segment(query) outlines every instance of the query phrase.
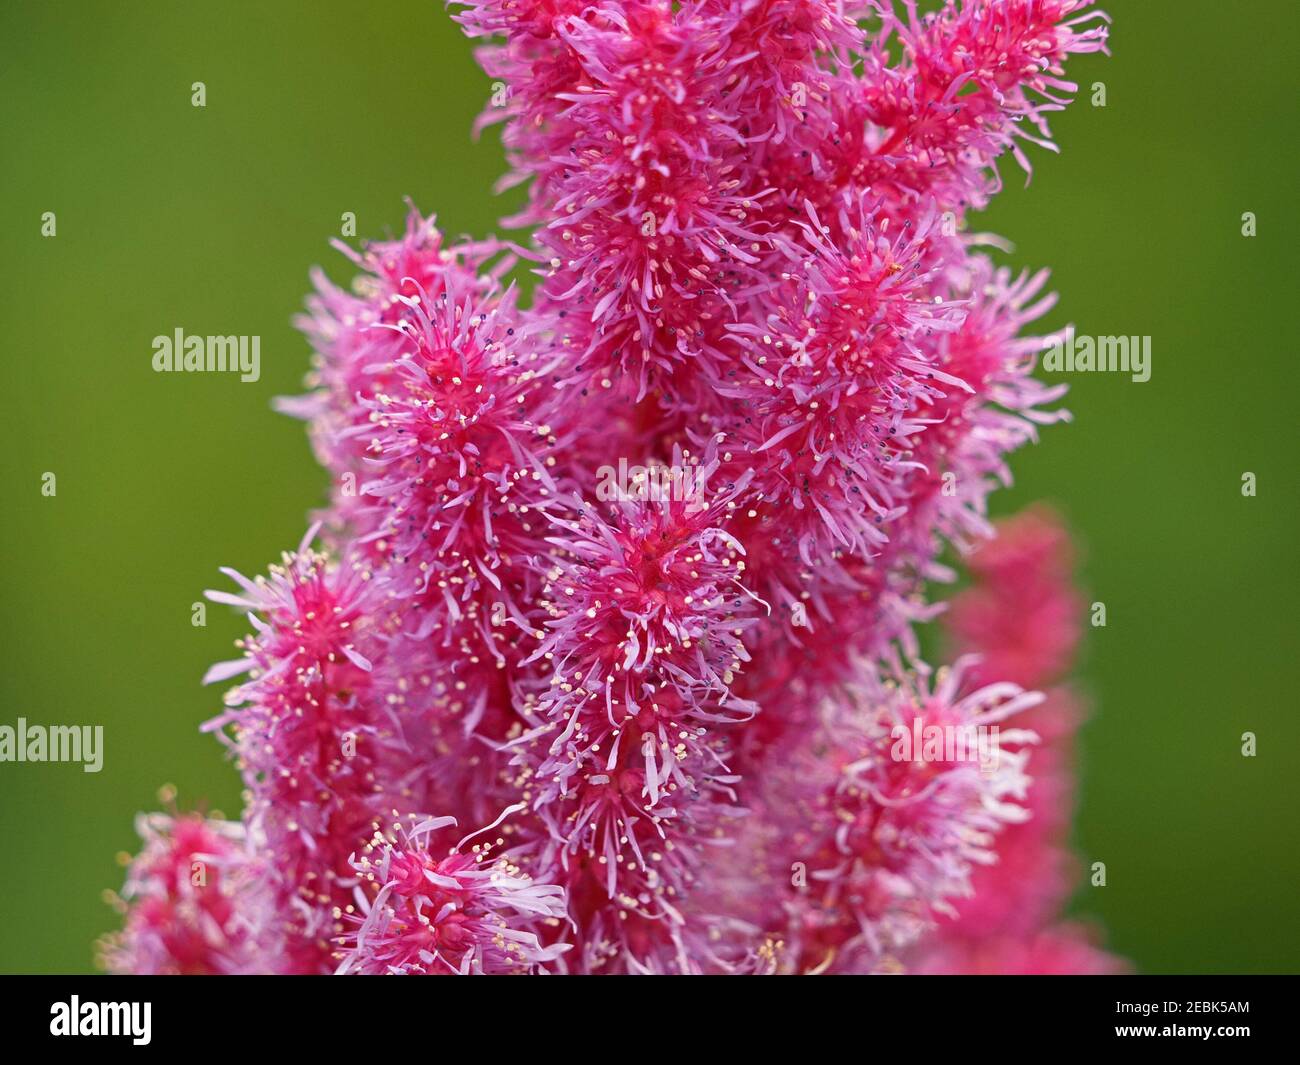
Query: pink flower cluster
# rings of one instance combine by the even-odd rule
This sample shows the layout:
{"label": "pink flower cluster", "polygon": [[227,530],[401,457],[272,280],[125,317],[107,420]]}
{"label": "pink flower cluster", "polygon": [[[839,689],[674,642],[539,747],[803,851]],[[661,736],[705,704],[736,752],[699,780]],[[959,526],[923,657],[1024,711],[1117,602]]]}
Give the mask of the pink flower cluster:
{"label": "pink flower cluster", "polygon": [[961,653],[979,655],[976,681],[997,676],[1044,691],[1044,699],[1020,719],[1040,737],[1033,755],[1033,776],[1025,803],[1031,817],[1002,831],[995,847],[997,861],[972,872],[972,891],[916,950],[910,966],[914,971],[947,973],[1106,974],[1126,971],[1125,963],[1097,948],[1094,929],[1079,923],[1057,923],[1057,913],[1076,885],[1076,862],[1069,849],[1073,785],[1073,739],[1083,717],[1080,697],[1061,681],[1073,662],[1085,607],[1071,580],[1073,559],[1067,532],[1052,513],[1039,506],[999,525],[997,538],[987,542],[969,560],[974,583],[954,599],[944,627]]}
{"label": "pink flower cluster", "polygon": [[[1105,50],[1107,19],[1086,0],[967,0],[926,15],[877,0],[457,0],[456,16],[498,89],[482,123],[501,123],[514,183],[527,184],[523,242],[451,240],[413,209],[400,237],[347,252],[361,273],[347,290],[318,275],[301,326],[317,353],[308,395],[282,404],[307,422],[333,497],[299,548],[268,574],[209,597],[247,611],[253,632],[208,681],[244,676],[211,726],[231,748],[248,792],[239,827],[188,816],[146,825],[146,847],[130,873],[127,923],[108,955],[117,970],[315,973],[693,973],[1105,967],[1106,961],[1072,932],[1044,928],[1064,880],[1063,696],[1026,690],[1057,678],[1073,647],[1076,608],[1066,583],[1013,552],[1057,551],[1034,542],[975,556],[987,578],[955,615],[972,656],[934,671],[921,660],[914,627],[937,614],[926,584],[952,576],[938,558],[949,544],[963,553],[993,535],[985,497],[1008,479],[1007,454],[1065,415],[1031,371],[1050,338],[1024,332],[1049,306],[1044,277],[995,267],[966,220],[998,190],[1004,154],[1028,170],[1025,143],[1051,146],[1046,118],[1075,92],[1062,70],[1067,55]],[[902,733],[996,737],[993,759],[897,754]],[[184,875],[200,852],[222,872],[197,888]],[[523,264],[539,278],[527,302],[508,279]],[[596,490],[619,465],[633,474],[613,495]]]}

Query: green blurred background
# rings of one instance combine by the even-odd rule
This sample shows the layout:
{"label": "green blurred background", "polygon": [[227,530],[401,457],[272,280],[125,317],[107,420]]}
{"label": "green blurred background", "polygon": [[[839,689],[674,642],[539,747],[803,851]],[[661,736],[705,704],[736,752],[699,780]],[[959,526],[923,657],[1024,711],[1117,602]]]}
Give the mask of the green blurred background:
{"label": "green blurred background", "polygon": [[[134,847],[133,814],[156,807],[159,784],[175,782],[182,802],[238,813],[238,780],[216,741],[197,732],[220,698],[197,681],[245,627],[234,614],[214,606],[205,629],[191,626],[191,607],[225,564],[253,574],[295,543],[326,488],[299,423],[270,412],[271,397],[299,392],[309,350],[290,325],[315,262],[345,281],[352,271],[325,243],[352,210],[360,236],[383,236],[401,223],[407,194],[452,233],[487,234],[509,205],[489,192],[504,163],[494,134],[472,145],[469,127],[491,89],[438,2],[9,3],[0,8],[0,246],[6,266],[0,325],[4,404],[2,722],[103,724],[106,768],[0,764],[0,839],[5,857],[0,971],[90,971],[93,939],[117,923],[99,893],[122,882],[114,854]],[[1071,67],[1086,93],[1053,124],[1063,155],[1032,150],[1036,176],[1027,190],[1011,164],[1003,197],[976,223],[1014,241],[1010,263],[1051,267],[1061,302],[1047,324],[1076,323],[1080,333],[1152,335],[1153,378],[1139,385],[1116,373],[1072,378],[1074,422],[1016,459],[1017,487],[995,498],[999,514],[1044,497],[1061,507],[1081,538],[1085,587],[1108,606],[1108,627],[1092,631],[1081,678],[1096,707],[1083,736],[1079,853],[1107,864],[1108,886],[1081,889],[1073,909],[1104,924],[1112,948],[1152,972],[1300,970],[1297,827],[1296,570],[1294,277],[1297,107],[1294,3],[1110,0],[1113,58],[1086,56]],[[262,380],[151,372],[151,338],[180,326],[189,333],[261,335]],[[1240,756],[1243,731],[1258,734],[1258,757]],[[207,108],[191,107],[192,82],[206,82]],[[1256,212],[1259,236],[1242,237],[1242,212]],[[1258,475],[1258,496],[1241,497],[1242,472]],[[41,237],[43,212],[57,212],[57,237]],[[1106,107],[1089,106],[1092,82],[1106,83]],[[43,472],[57,473],[57,497],[40,495]]]}

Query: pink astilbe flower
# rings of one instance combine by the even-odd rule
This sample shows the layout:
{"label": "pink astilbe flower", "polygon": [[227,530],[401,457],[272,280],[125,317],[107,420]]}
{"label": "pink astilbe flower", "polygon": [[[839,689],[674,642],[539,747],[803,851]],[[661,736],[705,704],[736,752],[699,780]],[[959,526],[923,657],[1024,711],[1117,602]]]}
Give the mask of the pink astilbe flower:
{"label": "pink astilbe flower", "polygon": [[473,629],[484,647],[501,657],[489,626],[506,615],[520,624],[520,607],[513,599],[512,575],[505,571],[511,558],[529,552],[543,521],[542,510],[556,489],[544,461],[556,442],[548,427],[533,420],[538,374],[523,367],[526,326],[516,326],[512,292],[487,306],[462,296],[453,289],[431,300],[427,293],[396,297],[410,312],[395,326],[412,348],[394,363],[394,381],[359,405],[370,414],[368,423],[354,432],[367,441],[364,459],[369,476],[360,489],[382,512],[366,542],[388,566],[389,578],[400,581],[416,607],[431,602],[437,609],[420,612],[410,634],[418,639],[441,627],[443,645]]}
{"label": "pink astilbe flower", "polygon": [[[676,764],[686,755],[699,754],[699,728],[743,721],[754,712],[731,695],[731,683],[749,657],[742,638],[757,608],[740,583],[745,566],[742,546],[719,526],[726,496],[708,507],[679,499],[663,504],[623,503],[609,521],[588,509],[570,521],[555,519],[567,536],[554,538],[556,551],[542,563],[547,566],[541,600],[546,633],[532,659],[545,661],[550,675],[534,706],[560,760],[542,771],[555,773],[560,790],[587,760],[593,746],[606,751],[602,774],[622,763],[644,769],[643,787],[652,806],[670,783],[682,783]],[[717,469],[717,461],[698,468],[704,481]]]}
{"label": "pink astilbe flower", "polygon": [[[929,423],[918,437],[903,491],[907,511],[893,549],[929,577],[944,577],[928,560],[941,547],[940,537],[965,550],[992,534],[986,518],[986,499],[993,489],[1011,483],[1005,456],[1037,438],[1037,426],[1068,419],[1067,412],[1043,409],[1064,394],[1064,386],[1048,387],[1031,376],[1038,353],[1050,343],[1050,338],[1018,335],[1024,327],[1047,311],[1056,300],[1049,296],[1034,302],[1046,282],[1046,273],[1013,278],[1009,270],[995,268],[984,256],[976,256],[958,292],[967,310],[959,327],[939,338],[936,364],[968,386],[963,390],[951,389],[932,403],[925,414]],[[1036,680],[993,671],[988,674],[1031,684]]]}
{"label": "pink astilbe flower", "polygon": [[[370,441],[357,433],[369,422],[369,411],[360,404],[394,379],[398,357],[409,345],[403,333],[382,327],[399,325],[407,317],[411,305],[398,297],[436,299],[452,288],[461,299],[489,297],[498,288],[496,276],[511,265],[508,257],[501,258],[494,269],[480,275],[479,269],[503,251],[505,246],[491,241],[450,245],[434,223],[411,207],[403,236],[393,241],[368,243],[358,254],[339,241],[336,245],[364,272],[354,280],[352,293],[338,288],[319,269],[312,274],[317,292],[308,300],[308,312],[296,321],[316,349],[315,369],[308,382],[314,389],[308,396],[278,401],[281,410],[311,420],[312,438],[322,463],[341,479],[344,473],[362,477],[361,460]],[[337,500],[350,498],[339,493]]]}
{"label": "pink astilbe flower", "polygon": [[981,675],[1012,679],[1025,685],[1044,686],[1060,680],[1071,665],[1081,636],[1084,601],[1073,583],[1073,553],[1066,528],[1051,511],[1034,508],[1003,524],[998,536],[970,558],[970,569],[976,583],[954,601],[945,624],[962,650],[981,655]]}
{"label": "pink astilbe flower", "polygon": [[707,363],[718,355],[705,341],[714,321],[727,319],[730,303],[757,257],[758,236],[748,223],[763,190],[744,188],[727,157],[740,139],[724,89],[734,77],[718,23],[691,13],[676,19],[660,8],[637,22],[638,35],[576,22],[565,28],[566,43],[585,59],[583,82],[571,96],[566,122],[574,137],[568,151],[585,165],[565,171],[549,209],[558,220],[538,233],[552,255],[543,293],[575,318],[573,342],[585,351],[579,374],[584,379],[622,369],[636,382],[639,396],[647,390],[652,368],[669,374],[680,361]]}
{"label": "pink astilbe flower", "polygon": [[259,946],[259,921],[269,915],[258,892],[258,875],[241,826],[192,814],[176,816],[140,815],[136,825],[144,847],[131,862],[120,905],[127,914],[124,930],[106,938],[101,947],[105,966],[113,972],[144,974],[234,975],[275,969],[279,959]]}
{"label": "pink astilbe flower", "polygon": [[[1006,0],[1000,3],[947,3],[940,11],[920,16],[910,1],[903,19],[889,0],[869,0],[882,19],[885,32],[876,41],[865,73],[867,118],[886,134],[874,153],[888,161],[886,179],[910,190],[935,192],[948,202],[980,207],[1001,187],[993,168],[996,158],[1008,150],[1027,173],[1032,169],[1020,141],[1055,150],[1045,116],[1064,107],[1078,87],[1062,77],[1066,56],[1106,50],[1108,17],[1088,0]],[[892,31],[906,54],[902,65],[890,64],[882,45]]]}
{"label": "pink astilbe flower", "polygon": [[[805,805],[781,842],[786,873],[796,861],[807,870],[787,904],[786,942],[797,972],[815,967],[846,971],[888,964],[928,928],[937,915],[953,912],[952,901],[969,893],[972,870],[993,860],[994,839],[1005,826],[1026,819],[1028,746],[1037,740],[1033,733],[1006,723],[1042,699],[1009,683],[972,690],[963,673],[968,663],[960,663],[933,682],[911,676],[898,683],[852,690],[826,706],[818,729],[822,784],[813,794],[796,782],[796,794]],[[927,728],[939,728],[953,745],[959,735],[969,744],[964,757],[922,757],[924,751],[901,748],[903,737],[922,736]],[[978,729],[1000,728],[988,750],[975,751]]]}
{"label": "pink astilbe flower", "polygon": [[363,885],[357,892],[359,912],[349,915],[356,928],[342,937],[344,952],[337,972],[367,975],[402,974],[501,974],[534,972],[564,952],[565,945],[544,946],[533,929],[544,920],[557,925],[564,916],[563,891],[558,886],[535,884],[505,857],[491,857],[492,843],[481,843],[462,849],[478,832],[439,852],[436,842],[456,820],[448,817],[420,820],[411,816],[409,825],[394,825],[395,841],[379,831],[353,863]]}
{"label": "pink astilbe flower", "polygon": [[327,950],[331,924],[326,905],[338,899],[349,853],[367,836],[376,813],[385,809],[384,748],[398,742],[398,728],[385,717],[375,684],[374,650],[381,647],[385,599],[362,565],[334,563],[309,547],[314,531],[266,577],[250,581],[231,570],[224,571],[241,587],[240,595],[210,590],[208,598],[247,609],[256,633],[240,642],[245,657],[212,667],[204,680],[212,682],[247,672],[251,677],[226,695],[227,710],[207,725],[230,743],[251,796],[246,818],[251,834],[269,850],[266,874],[272,880],[288,935],[300,943],[303,967],[311,968],[313,954]]}
{"label": "pink astilbe flower", "polygon": [[847,234],[847,246],[831,243],[817,214],[810,213],[800,244],[783,244],[782,285],[764,285],[756,322],[734,325],[731,332],[742,341],[740,357],[731,377],[716,387],[722,395],[740,401],[734,409],[738,425],[715,419],[720,430],[730,429],[739,468],[755,468],[754,490],[765,505],[781,509],[786,522],[793,520],[799,559],[808,566],[837,547],[862,556],[887,541],[882,524],[892,516],[902,448],[922,427],[916,416],[923,403],[942,397],[941,387],[962,390],[964,383],[935,367],[920,346],[921,337],[957,327],[956,308],[932,296],[937,263],[926,248],[933,217],[921,220],[914,233],[889,231],[889,219],[877,216],[871,203],[843,204],[838,228]]}
{"label": "pink astilbe flower", "polygon": [[[318,274],[300,326],[316,353],[308,394],[280,404],[304,420],[331,481],[330,502],[301,546],[267,577],[210,596],[247,612],[255,632],[207,680],[247,676],[209,727],[229,743],[247,787],[237,870],[256,922],[194,921],[149,916],[169,891],[133,889],[116,969],[384,973],[768,973],[1023,968],[1098,972],[1113,965],[1077,928],[1053,924],[1074,872],[1067,846],[1077,703],[1060,683],[1078,639],[1080,603],[1068,585],[1062,532],[1040,517],[999,532],[987,519],[989,494],[1010,481],[1009,455],[1067,416],[1033,372],[1051,338],[1031,331],[1052,304],[1044,272],[1013,273],[979,250],[1004,244],[969,233],[967,216],[995,193],[1004,154],[1028,169],[1026,144],[1051,146],[1045,118],[1075,92],[1062,71],[1068,55],[1104,51],[1108,19],[1085,0],[954,0],[923,16],[912,2],[796,0],[455,0],[451,5],[494,86],[480,126],[499,125],[510,168],[502,183],[527,186],[518,241],[449,239],[413,208],[400,235],[348,252],[361,274],[346,292]],[[926,664],[919,630],[943,611],[930,586],[955,579],[948,552],[971,557],[976,584],[950,611],[961,657],[953,668]],[[969,736],[994,729],[992,756],[977,760],[943,748],[900,757],[898,731]],[[452,823],[490,826],[493,842],[469,845],[446,834]],[[529,300],[506,279],[517,265],[539,277]]]}
{"label": "pink astilbe flower", "polygon": [[[725,731],[751,717],[755,708],[732,694],[732,685],[749,656],[742,640],[758,608],[740,584],[745,564],[741,546],[718,526],[738,485],[723,487],[709,503],[696,499],[618,503],[608,519],[589,508],[568,521],[557,517],[553,553],[541,561],[547,568],[541,599],[544,635],[532,659],[546,665],[521,711],[533,728],[520,738],[517,763],[528,772],[529,793],[547,829],[548,841],[541,851],[544,868],[570,885],[575,907],[618,908],[641,917],[677,924],[676,902],[695,874],[693,844],[712,835],[734,804],[733,779],[727,767]],[[703,485],[717,472],[717,459],[692,468]]]}
{"label": "pink astilbe flower", "polygon": [[[1060,685],[1023,717],[1041,736],[1026,804],[1032,816],[1002,833],[997,842],[997,862],[975,871],[972,894],[958,903],[919,952],[920,971],[1032,973],[1123,971],[1124,963],[1095,945],[1096,935],[1072,926],[1050,927],[1075,886],[1078,862],[1068,847],[1074,788],[1073,739],[1084,715],[1078,697]],[[998,674],[1043,687],[1060,678],[1070,664],[1081,635],[1082,599],[1072,580],[1073,556],[1065,528],[1052,512],[1037,507],[1003,523],[998,534],[970,559],[976,582],[957,597],[945,623],[963,650],[979,652],[978,675]]]}

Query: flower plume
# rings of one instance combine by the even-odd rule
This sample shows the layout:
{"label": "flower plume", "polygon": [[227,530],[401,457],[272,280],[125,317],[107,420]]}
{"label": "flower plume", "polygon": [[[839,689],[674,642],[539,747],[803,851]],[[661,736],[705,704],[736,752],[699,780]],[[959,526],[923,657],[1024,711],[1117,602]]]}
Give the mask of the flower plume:
{"label": "flower plume", "polygon": [[[1045,271],[1012,273],[967,222],[1000,188],[1000,171],[1054,146],[1047,119],[1074,96],[1067,60],[1106,49],[1108,18],[1087,0],[950,0],[928,14],[889,0],[454,0],[451,6],[493,88],[478,128],[498,127],[524,207],[501,225],[517,239],[450,239],[414,207],[396,238],[342,249],[359,275],[344,289],[318,271],[299,326],[316,353],[305,394],[278,404],[305,422],[332,491],[301,545],[263,576],[208,595],[247,614],[252,632],[207,681],[239,680],[212,723],[242,774],[248,801],[237,825],[187,815],[141,822],[146,840],[124,890],[125,930],[105,955],[118,971],[422,974],[1110,970],[1116,965],[1082,929],[1052,923],[1073,868],[1063,837],[1072,790],[1067,753],[1078,706],[1063,682],[1079,632],[1063,531],[1040,512],[998,531],[986,501],[1011,479],[1010,455],[1068,416],[1035,365],[1052,340],[1033,329],[1052,304]],[[918,631],[945,609],[934,593],[969,556],[977,584],[950,611],[956,661],[927,663]],[[219,869],[219,886],[193,892],[176,869],[201,852]]]}

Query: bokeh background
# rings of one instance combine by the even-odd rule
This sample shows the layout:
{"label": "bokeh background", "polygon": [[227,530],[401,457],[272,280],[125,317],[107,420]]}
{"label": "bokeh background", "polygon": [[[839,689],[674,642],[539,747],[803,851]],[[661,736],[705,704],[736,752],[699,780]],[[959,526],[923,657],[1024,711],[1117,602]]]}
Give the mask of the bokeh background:
{"label": "bokeh background", "polygon": [[[298,392],[309,349],[290,325],[314,262],[346,281],[352,270],[326,243],[352,210],[361,236],[382,236],[401,223],[408,194],[452,233],[486,234],[517,199],[490,193],[504,163],[494,133],[473,145],[469,130],[491,87],[438,2],[232,1],[217,4],[7,1],[0,9],[0,199],[3,517],[0,521],[0,722],[103,724],[106,768],[94,776],[73,765],[0,765],[1,972],[91,971],[94,939],[117,923],[99,896],[122,882],[115,854],[134,847],[133,815],[156,807],[159,785],[176,783],[182,802],[238,813],[238,780],[217,742],[197,730],[220,702],[198,679],[245,628],[238,616],[213,606],[205,628],[191,626],[191,608],[225,564],[253,574],[296,543],[326,488],[299,424],[269,410],[272,396]],[[1054,124],[1062,156],[1034,149],[1035,178],[1027,190],[1011,164],[1005,193],[977,224],[1015,242],[1008,263],[1050,267],[1062,299],[1047,324],[1076,323],[1080,333],[1152,335],[1153,378],[1142,385],[1114,373],[1074,377],[1069,403],[1077,419],[1017,458],[1017,486],[994,499],[999,514],[1040,498],[1055,502],[1079,533],[1084,586],[1109,609],[1106,629],[1091,629],[1081,682],[1095,703],[1083,740],[1077,843],[1084,860],[1107,862],[1107,887],[1082,887],[1072,909],[1103,924],[1111,947],[1148,972],[1300,971],[1296,657],[1296,245],[1297,17],[1293,1],[1111,0],[1113,58],[1084,56],[1071,69],[1086,91]],[[189,333],[261,335],[262,380],[151,372],[151,338],[180,326]],[[1241,757],[1241,733],[1258,734],[1258,757]],[[207,108],[191,107],[192,82],[206,82]],[[40,236],[44,211],[57,212],[57,237]],[[1242,472],[1257,474],[1258,496],[1242,498]],[[57,473],[57,497],[40,495],[43,472]],[[1242,212],[1257,214],[1258,236],[1242,237]],[[1106,83],[1106,107],[1089,106],[1093,82]]]}

